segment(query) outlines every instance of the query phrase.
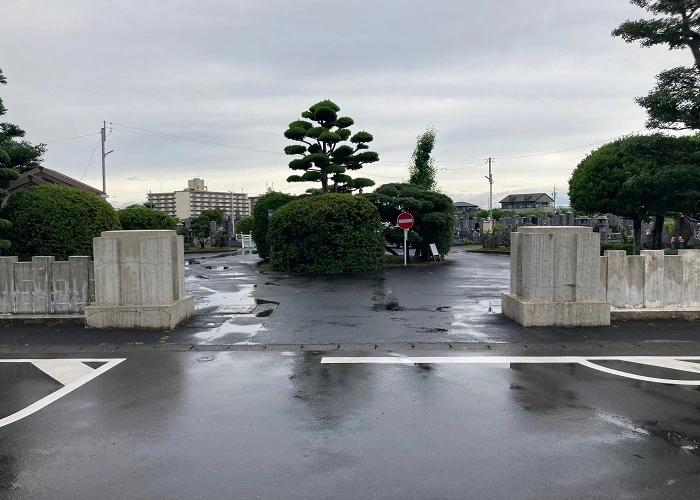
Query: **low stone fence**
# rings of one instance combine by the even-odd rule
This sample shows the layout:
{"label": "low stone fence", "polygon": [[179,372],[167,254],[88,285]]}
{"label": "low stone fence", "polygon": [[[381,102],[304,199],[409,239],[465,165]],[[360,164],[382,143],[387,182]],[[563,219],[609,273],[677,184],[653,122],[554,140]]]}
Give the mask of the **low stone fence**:
{"label": "low stone fence", "polygon": [[624,250],[606,251],[601,260],[600,272],[601,280],[601,298],[611,304],[613,319],[618,318],[684,316],[683,312],[700,317],[700,250],[679,250],[678,255],[665,255],[662,250],[643,250],[639,256],[627,256]]}
{"label": "low stone fence", "polygon": [[94,265],[89,256],[72,256],[66,261],[56,261],[53,256],[38,256],[32,258],[32,262],[20,262],[17,257],[0,257],[0,314],[33,315],[64,314],[83,314],[86,306],[95,300]]}

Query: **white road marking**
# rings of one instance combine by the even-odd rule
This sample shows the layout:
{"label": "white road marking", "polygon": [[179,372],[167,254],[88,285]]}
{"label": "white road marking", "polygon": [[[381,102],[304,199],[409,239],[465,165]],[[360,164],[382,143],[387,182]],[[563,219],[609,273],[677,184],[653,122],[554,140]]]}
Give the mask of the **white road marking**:
{"label": "white road marking", "polygon": [[61,359],[48,359],[46,360],[35,360],[32,364],[63,385],[67,385],[82,377],[92,373],[94,369],[80,361]]}
{"label": "white road marking", "polygon": [[[0,363],[21,363],[26,362],[31,363],[63,384],[54,374],[69,382],[64,384],[62,388],[41,399],[19,411],[0,420],[0,427],[6,426],[30,415],[36,412],[64,396],[124,361],[127,358],[113,358],[109,359],[68,359],[58,360],[36,359],[0,359]],[[93,369],[82,363],[87,362],[105,362],[101,367]],[[53,374],[46,371],[42,366],[46,367],[53,363],[48,369]],[[73,369],[67,368],[70,363],[76,364]],[[77,366],[84,366],[89,372]],[[78,372],[83,372],[83,375],[78,376]]]}
{"label": "white road marking", "polygon": [[700,373],[700,366],[687,361],[700,361],[700,356],[585,356],[480,356],[406,356],[396,357],[392,356],[358,357],[340,356],[336,357],[322,357],[321,364],[403,364],[407,365],[420,364],[579,364],[598,371],[619,376],[643,381],[667,384],[696,386],[700,386],[700,380],[682,380],[648,377],[610,368],[594,363],[596,361],[620,361],[647,365],[687,372]]}

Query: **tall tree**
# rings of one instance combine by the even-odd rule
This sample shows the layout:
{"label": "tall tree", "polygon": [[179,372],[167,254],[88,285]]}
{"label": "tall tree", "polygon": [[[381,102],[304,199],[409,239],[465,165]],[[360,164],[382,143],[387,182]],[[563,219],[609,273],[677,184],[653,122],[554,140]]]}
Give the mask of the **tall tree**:
{"label": "tall tree", "polygon": [[430,127],[422,134],[417,137],[417,143],[412,155],[412,161],[409,167],[409,183],[418,185],[430,190],[436,190],[436,169],[434,164],[434,160],[431,155],[435,145],[436,139],[436,132],[434,128]]}
{"label": "tall tree", "polygon": [[[352,118],[338,115],[339,107],[330,100],[322,100],[301,113],[303,120],[292,121],[284,134],[286,138],[301,143],[297,145],[288,145],[284,150],[287,155],[300,156],[289,163],[290,169],[304,171],[303,175],[293,175],[287,178],[287,182],[320,182],[322,192],[348,192],[375,185],[372,180],[365,178],[353,178],[345,172],[349,170],[358,170],[366,164],[379,161],[378,154],[368,150],[373,137],[370,133],[363,131],[358,132],[353,135],[349,129],[355,122]],[[349,140],[352,145],[342,144]]]}
{"label": "tall tree", "polygon": [[[43,155],[46,151],[46,146],[43,144],[33,145],[25,140],[18,140],[25,136],[25,131],[16,125],[9,123],[0,123],[0,169],[14,169],[21,173],[36,167],[40,166]],[[8,111],[0,97],[0,117]],[[7,85],[7,80],[0,68],[0,85]]]}
{"label": "tall tree", "polygon": [[696,137],[675,137],[662,134],[652,134],[626,137],[605,145],[589,154],[575,169],[569,182],[569,194],[572,207],[576,210],[587,212],[611,213],[632,219],[634,223],[636,244],[641,241],[641,222],[651,217],[656,217],[654,240],[655,247],[659,248],[664,216],[694,211],[700,192],[700,176],[697,172],[697,166],[700,162],[700,140]]}
{"label": "tall tree", "polygon": [[634,100],[646,110],[648,115],[647,128],[652,128],[679,130],[686,129],[700,130],[700,3],[696,0],[630,0],[630,4],[637,5],[655,16],[651,19],[627,20],[614,30],[611,35],[623,38],[628,43],[639,41],[642,47],[667,45],[670,50],[689,48],[694,58],[694,66],[673,68],[657,75],[657,85],[646,97],[639,97]]}

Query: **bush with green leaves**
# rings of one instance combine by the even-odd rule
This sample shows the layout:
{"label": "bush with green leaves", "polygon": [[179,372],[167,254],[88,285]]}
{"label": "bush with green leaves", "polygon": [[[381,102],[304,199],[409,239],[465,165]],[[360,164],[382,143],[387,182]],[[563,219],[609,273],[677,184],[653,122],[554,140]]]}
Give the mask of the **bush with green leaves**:
{"label": "bush with green leaves", "polygon": [[142,205],[133,205],[117,211],[117,213],[123,230],[177,230],[177,220],[166,213],[162,211],[146,207]]}
{"label": "bush with green leaves", "polygon": [[269,258],[269,246],[267,240],[268,225],[269,223],[268,211],[272,210],[273,212],[296,198],[295,196],[278,192],[271,192],[260,197],[253,207],[253,219],[252,238],[256,245],[257,250],[260,257],[265,260]]}
{"label": "bush with green leaves", "polygon": [[235,222],[235,229],[236,233],[243,234],[250,234],[252,231],[254,225],[254,221],[252,216],[248,217],[244,217]]}
{"label": "bush with green leaves", "polygon": [[2,217],[7,219],[13,224],[7,233],[12,245],[12,253],[25,260],[37,255],[54,256],[59,260],[65,260],[72,255],[93,255],[93,238],[100,236],[102,231],[121,230],[121,225],[115,209],[105,200],[98,196],[78,189],[54,185],[40,185],[17,192],[10,197],[7,204],[2,211]]}
{"label": "bush with green leaves", "polygon": [[439,253],[443,255],[448,253],[453,242],[454,224],[454,203],[450,197],[441,193],[429,190],[416,184],[398,183],[391,183],[380,186],[372,193],[363,195],[375,205],[379,211],[382,221],[390,226],[384,233],[389,237],[387,241],[392,242],[395,234],[392,230],[400,213],[405,210],[412,214],[415,222],[409,233],[409,241],[415,242],[416,256],[426,261],[430,258],[429,243],[435,243]]}
{"label": "bush with green leaves", "polygon": [[270,248],[270,260],[272,269],[277,271],[294,272],[329,273],[371,271],[381,268],[383,264],[384,242],[379,214],[375,206],[363,197],[346,194],[325,194],[327,195],[305,197],[293,201],[279,208],[271,218],[267,238]]}

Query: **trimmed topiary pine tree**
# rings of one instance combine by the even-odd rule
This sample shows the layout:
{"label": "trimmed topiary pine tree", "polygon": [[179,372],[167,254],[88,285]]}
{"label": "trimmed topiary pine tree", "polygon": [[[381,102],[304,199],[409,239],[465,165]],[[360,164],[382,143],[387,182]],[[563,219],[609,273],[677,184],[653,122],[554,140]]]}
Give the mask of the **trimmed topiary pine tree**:
{"label": "trimmed topiary pine tree", "polygon": [[[349,129],[354,123],[352,118],[338,115],[339,107],[329,99],[315,104],[301,114],[303,119],[292,122],[284,133],[285,137],[301,144],[287,146],[284,150],[287,155],[300,156],[289,163],[290,169],[305,172],[301,175],[293,175],[287,178],[287,182],[321,182],[321,193],[334,192],[349,192],[375,185],[372,180],[365,178],[352,178],[346,171],[361,169],[365,164],[379,161],[378,154],[368,150],[373,137],[370,133],[363,131],[358,132],[353,135]],[[352,145],[345,144],[349,140]]]}

